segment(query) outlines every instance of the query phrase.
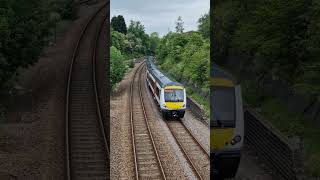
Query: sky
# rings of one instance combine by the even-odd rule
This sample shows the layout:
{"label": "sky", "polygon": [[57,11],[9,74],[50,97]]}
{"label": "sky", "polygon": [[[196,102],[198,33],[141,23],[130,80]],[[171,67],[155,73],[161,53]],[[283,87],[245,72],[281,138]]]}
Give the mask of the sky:
{"label": "sky", "polygon": [[123,15],[125,19],[127,27],[129,26],[130,20],[139,21],[145,26],[145,31],[149,34],[153,32],[158,32],[161,37],[169,32],[167,31],[175,31],[175,22],[180,15],[184,23],[184,31],[197,30],[198,24],[197,22],[200,17],[206,13],[208,13],[210,8],[210,0],[111,0],[111,7],[110,18],[119,15]]}

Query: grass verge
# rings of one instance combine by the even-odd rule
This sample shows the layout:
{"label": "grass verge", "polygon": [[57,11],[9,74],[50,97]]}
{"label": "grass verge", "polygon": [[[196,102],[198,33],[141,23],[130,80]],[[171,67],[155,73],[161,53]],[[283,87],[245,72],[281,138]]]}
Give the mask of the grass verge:
{"label": "grass verge", "polygon": [[199,104],[203,106],[205,111],[205,116],[208,117],[209,117],[210,113],[210,107],[209,98],[205,98],[205,97],[200,95],[196,92],[192,91],[190,87],[189,89],[188,85],[186,88],[187,94],[187,96],[191,97],[191,98]]}
{"label": "grass verge", "polygon": [[251,106],[258,109],[261,114],[268,120],[278,129],[283,133],[288,136],[297,136],[303,139],[305,150],[305,159],[306,171],[307,175],[315,177],[320,177],[320,130],[313,126],[312,125],[310,120],[306,119],[300,114],[289,111],[287,105],[282,101],[278,99],[264,95],[261,90],[257,87],[257,83],[250,81],[246,81],[242,83],[243,93],[245,101]]}

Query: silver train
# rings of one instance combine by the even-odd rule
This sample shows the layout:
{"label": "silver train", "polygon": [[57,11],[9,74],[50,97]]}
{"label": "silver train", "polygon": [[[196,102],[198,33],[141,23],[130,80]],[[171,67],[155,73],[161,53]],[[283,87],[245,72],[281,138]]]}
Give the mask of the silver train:
{"label": "silver train", "polygon": [[147,67],[146,72],[147,76],[146,77],[147,85],[149,86],[154,97],[158,103],[160,109],[165,119],[166,118],[174,117],[177,118],[183,118],[184,116],[187,105],[186,98],[186,91],[183,85],[179,83],[172,81],[162,73],[159,70],[155,65],[153,61],[155,59],[151,56],[148,56],[146,62]]}

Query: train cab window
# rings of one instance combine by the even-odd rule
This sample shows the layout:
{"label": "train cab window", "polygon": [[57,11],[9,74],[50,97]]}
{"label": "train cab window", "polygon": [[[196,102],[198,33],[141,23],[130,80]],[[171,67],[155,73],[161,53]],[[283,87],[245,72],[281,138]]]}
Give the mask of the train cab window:
{"label": "train cab window", "polygon": [[230,87],[214,87],[211,92],[211,111],[210,126],[213,127],[235,127],[235,117],[236,112],[235,101],[235,89]]}
{"label": "train cab window", "polygon": [[184,91],[180,89],[165,89],[164,94],[165,103],[166,102],[183,102],[184,100]]}

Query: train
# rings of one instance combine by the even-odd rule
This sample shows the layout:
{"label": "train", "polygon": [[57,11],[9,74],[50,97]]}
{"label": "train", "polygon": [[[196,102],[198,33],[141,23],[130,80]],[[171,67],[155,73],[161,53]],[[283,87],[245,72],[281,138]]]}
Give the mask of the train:
{"label": "train", "polygon": [[241,155],[244,139],[244,122],[243,105],[240,85],[233,76],[212,62],[210,82],[210,104],[211,102],[210,111],[210,151],[211,171],[211,175],[216,179],[233,178],[235,177],[240,163]]}
{"label": "train", "polygon": [[146,81],[148,86],[151,90],[153,96],[156,100],[162,114],[165,119],[170,118],[183,118],[184,116],[187,105],[186,96],[186,91],[185,87],[181,84],[177,82],[171,80],[166,76],[158,69],[154,63],[154,56],[148,56],[146,62]]}

